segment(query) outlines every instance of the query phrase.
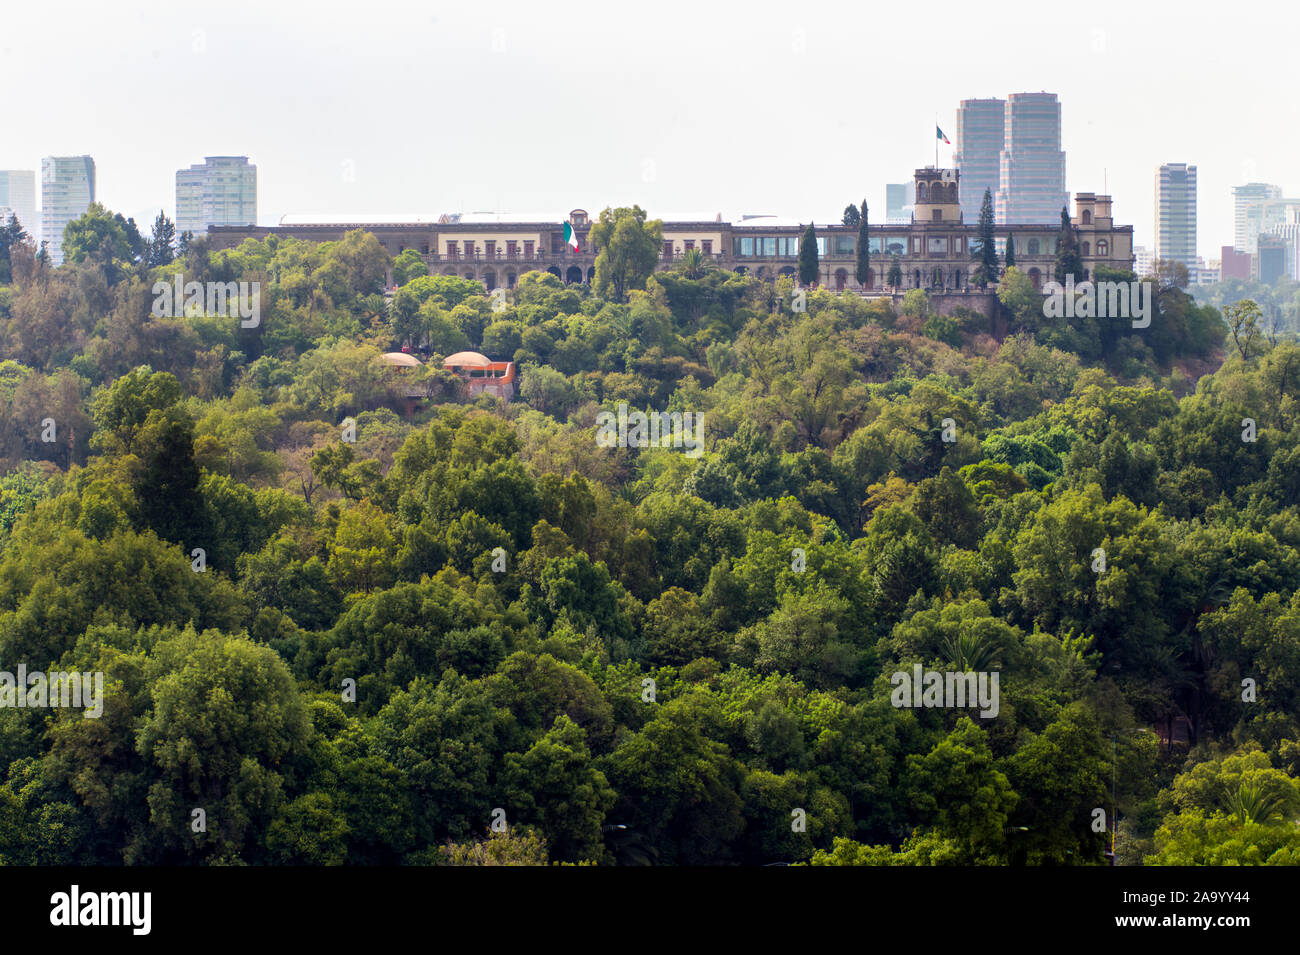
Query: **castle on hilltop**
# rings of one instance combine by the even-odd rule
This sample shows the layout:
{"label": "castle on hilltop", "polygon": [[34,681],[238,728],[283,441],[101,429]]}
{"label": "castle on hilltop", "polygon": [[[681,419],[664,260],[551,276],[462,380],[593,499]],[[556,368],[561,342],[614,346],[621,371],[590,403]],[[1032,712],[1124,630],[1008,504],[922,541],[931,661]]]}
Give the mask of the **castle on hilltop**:
{"label": "castle on hilltop", "polygon": [[[513,287],[521,274],[533,270],[550,272],[566,284],[591,283],[595,273],[595,254],[587,242],[592,220],[585,209],[573,209],[566,218],[475,213],[432,216],[285,217],[279,226],[217,226],[207,232],[213,249],[234,248],[246,239],[273,235],[330,242],[357,228],[372,233],[393,256],[407,249],[417,249],[432,274],[454,275],[482,282],[488,290]],[[972,242],[977,242],[978,223],[965,221],[959,199],[959,170],[929,166],[915,171],[915,204],[910,224],[869,224],[870,271],[861,285],[855,278],[858,228],[837,223],[816,224],[820,264],[819,284],[830,290],[880,294],[917,288],[958,295],[972,292]],[[724,222],[720,214],[714,218],[664,219],[660,266],[666,269],[692,249],[716,265],[766,279],[797,274],[798,243],[808,223],[770,215],[748,216]],[[1111,196],[1077,192],[1071,222],[1077,231],[1086,280],[1099,266],[1128,271],[1134,267],[1133,226],[1113,223]],[[1052,278],[1059,230],[1056,224],[1007,224],[994,227],[1000,257],[1009,234],[1014,238],[1015,263],[1038,287]],[[564,242],[564,221],[571,225],[579,242],[577,251]],[[895,289],[886,284],[893,264],[898,264],[902,280]]]}

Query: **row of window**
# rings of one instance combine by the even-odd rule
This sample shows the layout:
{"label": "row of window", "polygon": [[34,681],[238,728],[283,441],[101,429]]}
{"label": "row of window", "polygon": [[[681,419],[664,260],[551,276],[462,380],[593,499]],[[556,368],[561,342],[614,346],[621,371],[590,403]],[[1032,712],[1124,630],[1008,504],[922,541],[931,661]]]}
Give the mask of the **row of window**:
{"label": "row of window", "polygon": [[[483,254],[489,258],[502,258],[502,251],[497,248],[498,243],[494,240],[486,240],[483,244]],[[505,243],[504,258],[513,259],[519,256],[521,242],[510,240]],[[457,240],[447,240],[447,257],[452,258],[458,258],[462,255],[461,242]],[[536,242],[531,240],[523,240],[522,245],[523,258],[534,258]],[[463,240],[463,253],[465,257],[472,258],[477,252],[477,244],[472,240]]]}
{"label": "row of window", "polygon": [[[670,239],[663,241],[663,258],[670,259],[674,257],[674,241]],[[707,255],[713,255],[713,241],[709,239],[700,240],[699,247],[702,252]],[[696,248],[696,241],[692,239],[684,239],[683,245],[684,250],[689,251]]]}
{"label": "row of window", "polygon": [[[735,241],[735,257],[795,258],[798,254],[800,237],[736,237]],[[962,236],[923,236],[911,237],[911,252],[915,255],[925,254],[934,255],[963,254],[966,244]],[[873,255],[905,255],[908,250],[908,238],[904,236],[869,237],[869,253]],[[1016,250],[1026,255],[1055,254],[1057,243],[1055,239],[1028,238]],[[835,255],[853,255],[856,249],[856,238],[851,236],[835,236],[833,246]],[[1096,253],[1099,258],[1110,254],[1108,239],[1097,240]],[[825,256],[827,251],[827,238],[816,237],[819,258]],[[1082,256],[1092,256],[1091,243],[1085,240],[1081,245]],[[969,241],[969,252],[974,253],[979,249],[978,239],[971,237]],[[996,239],[998,254],[1005,254],[1005,237]],[[671,254],[671,243],[665,242],[666,256]]]}
{"label": "row of window", "polygon": [[[797,258],[801,238],[797,236],[735,237],[734,254],[738,257]],[[536,241],[506,241],[504,253],[493,239],[483,242],[483,253],[487,258],[512,259],[519,257],[521,244],[523,258],[530,259],[536,255]],[[869,237],[869,252],[873,255],[903,255],[907,253],[908,239],[904,236]],[[924,252],[931,255],[962,254],[964,245],[962,237],[931,236],[924,239]],[[478,253],[477,242],[466,240],[446,240],[446,254],[448,258],[472,258]],[[1054,254],[1057,241],[1052,239],[1042,242],[1037,238],[1029,238],[1019,250],[1027,255]],[[856,249],[856,238],[852,236],[835,236],[833,246],[835,255],[853,255]],[[1096,245],[1096,255],[1103,258],[1109,255],[1109,240],[1099,239]],[[674,240],[663,240],[663,258],[674,258]],[[912,253],[919,255],[923,250],[923,237],[914,235],[911,241]],[[816,237],[819,258],[827,254],[828,242],[827,237]],[[713,241],[706,239],[699,242],[699,247],[704,254],[713,255]],[[1091,243],[1085,240],[1080,246],[1083,257],[1091,256]],[[1005,254],[1005,238],[999,237],[996,242],[998,254]],[[687,239],[682,242],[685,250],[696,249],[696,240]],[[978,240],[973,237],[969,241],[969,252],[978,252]],[[421,246],[421,254],[429,254],[428,244]]]}

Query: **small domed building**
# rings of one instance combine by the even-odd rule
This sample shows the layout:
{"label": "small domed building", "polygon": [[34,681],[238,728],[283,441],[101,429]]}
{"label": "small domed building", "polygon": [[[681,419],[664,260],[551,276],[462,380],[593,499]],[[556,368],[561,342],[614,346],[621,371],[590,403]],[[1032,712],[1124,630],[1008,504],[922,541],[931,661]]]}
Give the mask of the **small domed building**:
{"label": "small domed building", "polygon": [[504,400],[510,400],[516,392],[516,370],[514,362],[495,362],[480,353],[472,351],[462,351],[446,357],[443,362],[444,369],[460,377],[465,383],[470,397],[486,392]]}

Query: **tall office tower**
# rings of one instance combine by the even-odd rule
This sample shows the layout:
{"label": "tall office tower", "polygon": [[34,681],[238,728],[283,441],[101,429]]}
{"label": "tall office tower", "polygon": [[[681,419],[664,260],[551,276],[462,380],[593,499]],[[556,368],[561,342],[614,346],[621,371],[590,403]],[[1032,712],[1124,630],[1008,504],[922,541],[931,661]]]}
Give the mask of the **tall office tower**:
{"label": "tall office tower", "polygon": [[1287,275],[1287,245],[1285,237],[1268,233],[1260,235],[1258,239],[1258,252],[1255,258],[1255,279],[1265,284],[1274,284],[1280,278]]}
{"label": "tall office tower", "polygon": [[995,217],[998,224],[1059,223],[1062,209],[1068,206],[1065,153],[1061,148],[1061,106],[1055,93],[1010,93],[1004,106],[1004,144],[999,156],[999,185],[995,198]]}
{"label": "tall office tower", "polygon": [[176,175],[176,210],[175,225],[178,236],[187,231],[199,236],[205,234],[210,226],[241,226],[257,224],[257,200],[256,165],[250,165],[246,156],[207,156],[204,163],[178,171]]}
{"label": "tall office tower", "polygon": [[36,173],[32,170],[0,170],[0,224],[7,224],[10,215],[14,215],[22,227],[34,241],[39,241],[40,223],[37,219],[36,191],[35,187]]}
{"label": "tall office tower", "polygon": [[915,182],[911,183],[886,184],[886,209],[885,222],[892,224],[903,224],[910,223],[915,199]]}
{"label": "tall office tower", "polygon": [[1291,199],[1279,197],[1264,198],[1246,202],[1242,211],[1242,219],[1244,226],[1245,243],[1248,249],[1257,252],[1259,237],[1264,234],[1272,234],[1277,227],[1287,223],[1289,214],[1300,208],[1300,199]]}
{"label": "tall office tower", "polygon": [[1280,186],[1263,183],[1250,183],[1245,185],[1233,187],[1234,211],[1234,242],[1233,247],[1236,251],[1254,254],[1257,250],[1257,240],[1259,232],[1258,221],[1252,235],[1249,224],[1249,206],[1262,201],[1280,199],[1283,191]]}
{"label": "tall office tower", "polygon": [[63,263],[62,241],[65,224],[82,216],[95,198],[95,163],[89,155],[59,157],[46,157],[42,159],[41,180],[41,241],[45,243],[53,265],[57,266]]}
{"label": "tall office tower", "polygon": [[956,144],[953,155],[953,164],[960,172],[960,199],[964,221],[977,222],[986,188],[995,201],[1000,187],[1000,157],[1005,144],[1006,101],[996,98],[963,100],[957,112],[956,123]]}
{"label": "tall office tower", "polygon": [[1190,271],[1196,267],[1197,217],[1197,166],[1180,163],[1169,163],[1158,167],[1155,180],[1155,229],[1156,233],[1155,256],[1157,260],[1182,262]]}
{"label": "tall office tower", "polygon": [[1151,276],[1153,272],[1154,256],[1151,250],[1142,246],[1138,246],[1133,249],[1135,257],[1135,273],[1140,278]]}
{"label": "tall office tower", "polygon": [[1292,206],[1287,211],[1287,220],[1283,223],[1271,226],[1268,235],[1283,239],[1284,244],[1285,264],[1285,275],[1294,280],[1300,280],[1300,207]]}

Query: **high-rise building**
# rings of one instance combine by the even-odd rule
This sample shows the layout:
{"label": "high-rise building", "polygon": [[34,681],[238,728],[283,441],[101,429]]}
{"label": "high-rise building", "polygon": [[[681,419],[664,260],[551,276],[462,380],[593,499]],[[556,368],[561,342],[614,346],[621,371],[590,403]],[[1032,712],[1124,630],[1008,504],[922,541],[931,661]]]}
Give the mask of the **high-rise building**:
{"label": "high-rise building", "polygon": [[1255,258],[1256,279],[1265,284],[1273,284],[1280,278],[1287,274],[1287,242],[1284,236],[1269,234],[1261,234],[1258,239],[1258,252]]}
{"label": "high-rise building", "polygon": [[1234,278],[1249,282],[1252,272],[1252,254],[1241,252],[1232,246],[1222,246],[1221,251],[1221,260],[1220,277],[1222,282]]}
{"label": "high-rise building", "polygon": [[88,154],[79,156],[49,157],[42,158],[41,181],[41,241],[45,243],[53,265],[57,266],[63,263],[62,241],[65,224],[82,216],[95,199],[96,175],[94,160]]}
{"label": "high-rise building", "polygon": [[1267,234],[1282,239],[1284,244],[1285,266],[1285,275],[1294,280],[1300,280],[1300,208],[1289,208],[1286,222],[1272,226]]}
{"label": "high-rise building", "polygon": [[953,155],[953,163],[960,173],[960,200],[965,221],[974,222],[978,220],[984,194],[987,189],[995,200],[1000,187],[1000,157],[1005,145],[1005,101],[997,98],[963,100],[957,112],[956,121],[956,143]]}
{"label": "high-rise building", "polygon": [[904,224],[910,222],[915,201],[915,182],[910,183],[886,184],[886,222],[893,224]]}
{"label": "high-rise building", "polygon": [[205,234],[211,225],[255,225],[257,220],[257,197],[256,166],[249,164],[247,156],[207,156],[204,162],[179,171],[176,175],[176,210],[175,225],[178,235],[188,231],[197,236]]}
{"label": "high-rise building", "polygon": [[1263,183],[1250,183],[1233,187],[1234,209],[1234,241],[1233,248],[1239,252],[1254,254],[1260,229],[1257,220],[1253,234],[1249,227],[1249,210],[1251,205],[1262,201],[1282,198],[1282,190],[1280,186]]}
{"label": "high-rise building", "polygon": [[1274,234],[1277,228],[1291,221],[1291,217],[1300,209],[1300,199],[1276,197],[1254,200],[1245,203],[1242,213],[1247,251],[1257,251],[1259,235]]}
{"label": "high-rise building", "polygon": [[1180,262],[1191,271],[1196,265],[1197,221],[1197,166],[1183,163],[1166,163],[1158,168],[1155,179],[1155,255],[1157,260]]}
{"label": "high-rise building", "polygon": [[1134,247],[1135,264],[1134,266],[1135,274],[1140,278],[1148,277],[1152,275],[1154,271],[1154,254],[1152,250],[1143,246]]}
{"label": "high-rise building", "polygon": [[996,221],[1000,224],[1059,223],[1062,209],[1068,205],[1065,170],[1065,154],[1061,148],[1061,106],[1055,93],[1010,93],[1004,106],[1004,144],[999,156],[999,185],[995,198]]}
{"label": "high-rise building", "polygon": [[35,241],[39,241],[40,223],[37,219],[36,188],[36,174],[34,170],[0,170],[0,224],[7,224],[10,216],[15,216],[22,227]]}

